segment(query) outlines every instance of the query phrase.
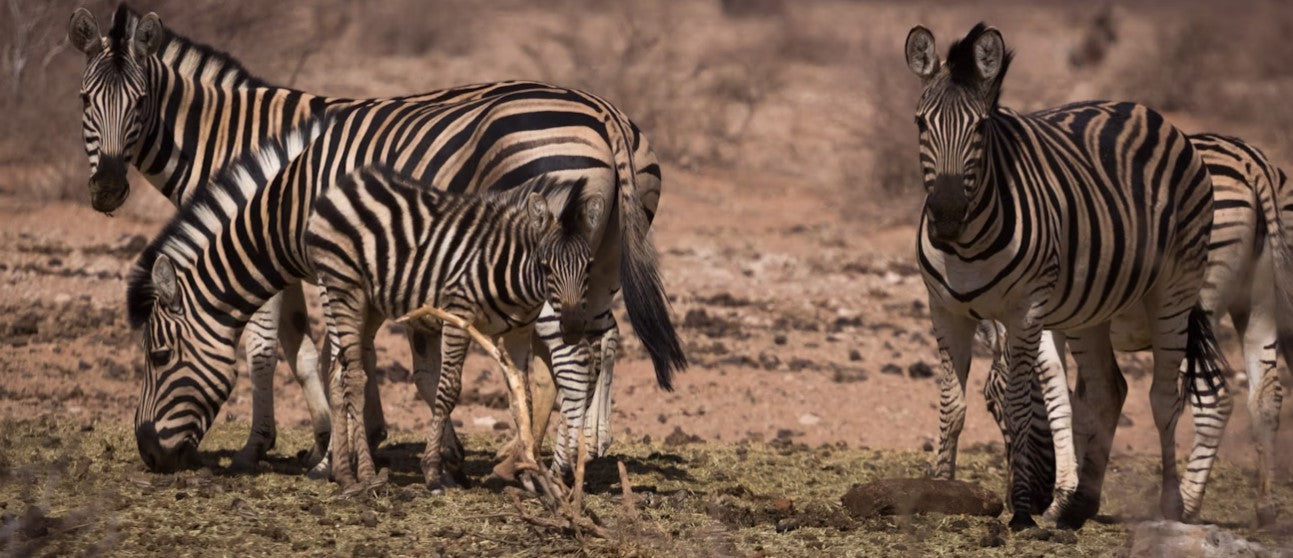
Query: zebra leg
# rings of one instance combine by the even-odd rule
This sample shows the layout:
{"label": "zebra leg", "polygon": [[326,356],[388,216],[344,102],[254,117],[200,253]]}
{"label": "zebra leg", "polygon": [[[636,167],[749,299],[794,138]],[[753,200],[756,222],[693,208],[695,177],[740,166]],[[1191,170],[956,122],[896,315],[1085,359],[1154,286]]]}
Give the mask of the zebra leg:
{"label": "zebra leg", "polygon": [[588,411],[590,391],[592,387],[587,344],[582,341],[574,346],[562,342],[558,317],[546,303],[535,325],[536,333],[547,344],[552,363],[555,380],[561,399],[561,412],[564,419],[554,451],[553,472],[568,475],[572,470],[571,455],[577,456],[578,438],[583,429],[584,418]]}
{"label": "zebra leg", "polygon": [[585,436],[590,457],[599,457],[606,454],[612,441],[611,428],[613,366],[618,354],[619,342],[619,331],[612,312],[608,308],[594,319],[592,326],[592,333],[588,336],[591,374],[596,381],[590,406],[590,413],[585,419]]}
{"label": "zebra leg", "polygon": [[1180,500],[1182,504],[1182,520],[1195,521],[1201,508],[1206,486],[1233,404],[1225,382],[1223,357],[1212,332],[1213,317],[1198,304],[1188,314],[1187,328],[1186,359],[1178,368],[1178,378],[1184,378],[1189,392],[1183,396],[1188,397],[1195,432],[1184,478],[1180,485]]}
{"label": "zebra leg", "polygon": [[[428,440],[426,448],[421,458],[421,464],[427,489],[438,494],[458,486],[451,475],[446,475],[443,465],[443,450],[445,426],[458,400],[461,389],[461,372],[471,341],[469,334],[462,330],[446,324],[441,334],[441,351],[442,365],[430,422],[428,426]],[[469,316],[462,316],[466,319],[470,320]],[[447,311],[454,312],[453,308]]]}
{"label": "zebra leg", "polygon": [[1173,315],[1150,314],[1158,317],[1152,320],[1154,369],[1150,392],[1150,402],[1155,425],[1159,433],[1162,477],[1161,481],[1160,510],[1165,519],[1180,521],[1184,512],[1179,473],[1177,469],[1174,437],[1177,421],[1184,407],[1184,394],[1179,385],[1181,380],[1180,367],[1184,356],[1187,337],[1187,329],[1184,312],[1178,310],[1177,319],[1168,319]]}
{"label": "zebra leg", "polygon": [[[1039,458],[1033,470],[1034,474],[1028,481],[1030,500],[1039,508],[1049,508],[1054,502],[1056,478],[1053,440],[1047,400],[1039,377],[1033,374],[1029,391],[1032,411],[1030,419],[1029,436],[1036,442]],[[1005,448],[1010,448],[1013,442],[1006,416],[1006,391],[1009,368],[1006,358],[1005,340],[1006,334],[1004,325],[991,320],[979,321],[979,328],[976,337],[993,352],[994,358],[983,392],[987,407],[1002,434]],[[1058,356],[1062,369],[1065,343],[1065,337],[1061,334],[1045,330],[1042,336],[1042,346],[1053,345],[1052,351]],[[1012,467],[1012,452],[1006,451],[1007,471]],[[1007,479],[1006,492],[1010,492],[1012,479]]]}
{"label": "zebra leg", "polygon": [[375,348],[373,342],[376,332],[376,325],[372,334],[366,338],[363,347],[363,358],[364,368],[367,374],[364,390],[365,408],[365,438],[370,450],[375,451],[388,435],[380,398],[380,378],[377,372]]}
{"label": "zebra leg", "polygon": [[1080,447],[1081,463],[1078,491],[1070,506],[1055,517],[1059,527],[1074,529],[1080,528],[1086,520],[1096,515],[1100,507],[1103,481],[1115,433],[1127,392],[1127,384],[1116,361],[1109,333],[1109,324],[1080,332],[1071,336],[1072,353],[1079,367],[1073,406],[1075,418],[1073,425],[1075,437]]}
{"label": "zebra leg", "polygon": [[361,420],[363,416],[356,416],[349,405],[353,398],[346,392],[354,383],[350,377],[363,373],[361,344],[363,323],[362,314],[353,311],[354,304],[342,303],[339,299],[344,295],[342,289],[324,289],[324,312],[328,324],[327,333],[333,354],[329,361],[329,402],[332,413],[331,422],[332,427],[329,445],[329,459],[332,478],[346,491],[357,485],[354,469],[354,456],[351,450],[352,432],[356,430],[351,421]]}
{"label": "zebra leg", "polygon": [[965,387],[972,357],[971,350],[975,328],[975,320],[953,314],[938,306],[931,304],[931,317],[940,355],[940,374],[938,379],[940,395],[940,440],[934,478],[954,480],[959,436],[963,428],[966,407],[965,398]]}
{"label": "zebra leg", "polygon": [[[1036,388],[1040,387],[1047,420],[1039,423],[1035,412],[1030,412],[1027,419],[1029,438],[1035,445],[1037,460],[1029,470],[1029,477],[1023,480],[1025,489],[1035,494],[1038,479],[1051,479],[1054,486],[1048,507],[1044,502],[1045,498],[1037,498],[1030,493],[1029,500],[1039,509],[1046,509],[1044,517],[1054,519],[1067,509],[1079,486],[1078,465],[1072,420],[1073,413],[1064,363],[1063,347],[1066,340],[1063,334],[1043,331],[1040,341],[1036,374],[1029,382],[1029,410],[1036,409]],[[1053,454],[1047,454],[1040,446],[1049,436]],[[1045,433],[1041,437],[1035,433]]]}
{"label": "zebra leg", "polygon": [[283,298],[279,318],[279,340],[294,377],[302,389],[315,435],[315,446],[311,452],[311,462],[315,463],[326,454],[330,430],[329,409],[319,366],[319,354],[310,338],[304,297],[301,283],[297,283],[286,288],[281,294]]}
{"label": "zebra leg", "polygon": [[[360,490],[372,489],[385,484],[385,479],[378,476],[373,456],[375,446],[372,442],[371,431],[366,424],[370,417],[367,403],[369,399],[367,389],[376,373],[373,340],[383,320],[382,316],[369,306],[364,314],[362,336],[359,343],[359,355],[343,354],[342,358],[348,362],[355,362],[354,357],[358,356],[362,366],[363,375],[351,374],[345,378],[345,397],[350,416],[359,418],[358,423],[352,418],[349,429],[350,443],[354,449],[358,484],[355,487]],[[375,416],[381,417],[379,408]]]}
{"label": "zebra leg", "polygon": [[[440,352],[441,336],[439,332],[430,332],[409,328],[408,337],[413,358],[413,380],[419,395],[430,409],[434,409],[436,393],[441,372],[441,357]],[[461,468],[465,455],[464,449],[454,430],[452,421],[447,421],[445,425],[442,457],[448,469],[452,471],[457,481],[465,486],[467,479]]]}
{"label": "zebra leg", "polygon": [[1045,399],[1053,443],[1056,486],[1051,506],[1066,507],[1069,497],[1076,488],[1076,459],[1073,447],[1070,407],[1067,386],[1053,343],[1048,343],[1045,351],[1041,348],[1042,325],[1025,313],[1018,322],[1007,327],[1007,356],[1010,367],[1006,390],[1006,412],[1012,443],[1008,451],[1012,454],[1009,468],[1010,495],[1013,514],[1010,526],[1015,529],[1036,526],[1031,514],[1042,511],[1039,502],[1034,501],[1034,480],[1052,465],[1044,462],[1046,453],[1027,429],[1032,427],[1033,389],[1039,381]]}
{"label": "zebra leg", "polygon": [[277,326],[279,319],[282,297],[281,292],[267,301],[252,317],[243,330],[243,343],[252,383],[252,424],[246,444],[233,456],[232,469],[247,471],[254,470],[257,464],[276,443],[276,429],[274,413],[273,386],[274,374],[277,364]]}
{"label": "zebra leg", "polygon": [[1232,320],[1243,341],[1243,352],[1250,381],[1247,400],[1247,406],[1252,420],[1251,433],[1258,459],[1258,498],[1255,509],[1259,526],[1269,526],[1276,518],[1278,508],[1272,497],[1272,481],[1275,465],[1274,440],[1279,424],[1279,412],[1282,401],[1282,386],[1279,380],[1276,359],[1278,339],[1276,334],[1273,301],[1250,305],[1251,312],[1231,312]]}

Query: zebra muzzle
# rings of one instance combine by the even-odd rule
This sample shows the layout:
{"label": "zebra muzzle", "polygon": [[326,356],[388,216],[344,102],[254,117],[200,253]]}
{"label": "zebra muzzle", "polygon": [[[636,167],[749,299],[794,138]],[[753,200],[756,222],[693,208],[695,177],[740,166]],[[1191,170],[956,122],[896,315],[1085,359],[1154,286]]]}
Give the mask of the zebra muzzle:
{"label": "zebra muzzle", "polygon": [[962,231],[970,200],[970,196],[966,192],[963,178],[958,175],[941,175],[936,177],[926,199],[925,206],[929,230],[935,239],[949,241],[956,239]]}
{"label": "zebra muzzle", "polygon": [[129,184],[124,163],[120,159],[113,157],[104,157],[99,163],[97,170],[91,177],[88,185],[92,207],[97,211],[104,212],[110,212],[119,208],[129,195]]}

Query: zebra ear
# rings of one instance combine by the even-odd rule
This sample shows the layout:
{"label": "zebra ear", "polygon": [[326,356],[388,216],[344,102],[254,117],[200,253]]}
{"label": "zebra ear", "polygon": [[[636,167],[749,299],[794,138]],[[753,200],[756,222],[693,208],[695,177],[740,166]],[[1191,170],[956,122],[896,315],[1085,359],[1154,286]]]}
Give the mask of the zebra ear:
{"label": "zebra ear", "polygon": [[152,282],[158,301],[169,308],[174,309],[178,307],[178,283],[176,271],[173,263],[167,255],[159,255],[153,265],[151,272]]}
{"label": "zebra ear", "polygon": [[103,50],[103,41],[96,20],[90,11],[83,7],[75,10],[69,21],[68,39],[70,44],[88,56],[94,56]]}
{"label": "zebra ear", "polygon": [[603,199],[599,196],[588,199],[585,203],[583,209],[584,225],[588,234],[596,230],[602,217],[604,206]]}
{"label": "zebra ear", "polygon": [[143,58],[151,56],[157,52],[162,41],[163,29],[159,16],[154,12],[150,12],[140,20],[136,26],[133,38],[133,50],[136,57]]}
{"label": "zebra ear", "polygon": [[527,197],[526,208],[527,206],[527,214],[531,225],[537,232],[541,232],[545,231],[553,220],[553,217],[548,208],[546,197],[536,192],[531,192]]}
{"label": "zebra ear", "polygon": [[911,29],[906,40],[905,49],[907,63],[910,70],[916,75],[924,79],[930,79],[940,68],[940,61],[935,49],[935,41],[932,33],[927,28],[918,25]]}
{"label": "zebra ear", "polygon": [[976,39],[973,46],[975,66],[980,79],[987,83],[996,79],[1001,71],[1005,55],[1004,42],[999,31],[994,28],[988,28]]}

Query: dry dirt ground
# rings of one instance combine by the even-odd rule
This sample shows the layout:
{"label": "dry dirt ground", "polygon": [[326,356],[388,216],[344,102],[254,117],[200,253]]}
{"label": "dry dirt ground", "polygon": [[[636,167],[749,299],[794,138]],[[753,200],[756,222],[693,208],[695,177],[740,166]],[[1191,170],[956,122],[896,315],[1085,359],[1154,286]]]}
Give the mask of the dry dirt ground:
{"label": "dry dirt ground", "polygon": [[[1067,63],[1093,15],[1085,3],[693,1],[492,3],[452,0],[426,18],[424,3],[391,1],[334,11],[332,3],[194,2],[192,9],[144,1],[184,34],[222,46],[267,80],[332,95],[380,96],[496,79],[531,78],[578,86],[603,94],[636,118],[660,148],[666,177],[654,233],[675,317],[692,363],[669,394],[656,389],[649,362],[622,315],[624,355],[616,369],[613,459],[625,460],[644,505],[639,523],[617,517],[617,479],[610,459],[592,465],[590,506],[625,538],[588,544],[593,552],[622,554],[1105,555],[1124,543],[1126,522],[1151,515],[1157,487],[1145,355],[1120,356],[1131,388],[1117,438],[1104,513],[1119,521],[1085,527],[1075,544],[1006,535],[1002,547],[986,546],[997,521],[939,516],[857,522],[840,516],[839,496],[855,481],[924,475],[937,432],[936,354],[913,255],[919,194],[910,192],[915,148],[910,113],[919,86],[900,61],[903,37],[914,22],[934,28],[943,47],[979,19],[998,25],[1017,54],[1002,100],[1022,111],[1095,97],[1135,98],[1163,105],[1184,130],[1235,133],[1265,147],[1286,168],[1292,113],[1284,102],[1293,81],[1287,66],[1293,11],[1275,2],[1253,2],[1246,9],[1127,1],[1113,10],[1119,40],[1097,65],[1076,70]],[[23,99],[0,87],[0,104],[14,120],[0,131],[0,517],[0,537],[19,524],[32,528],[40,551],[52,554],[112,549],[138,554],[181,548],[194,553],[374,553],[527,554],[578,551],[576,541],[533,533],[517,522],[507,497],[488,485],[435,499],[416,489],[416,458],[427,415],[408,379],[409,354],[401,337],[384,330],[378,341],[384,408],[393,436],[378,456],[393,469],[398,487],[367,500],[334,502],[331,486],[302,480],[297,455],[310,445],[301,391],[281,364],[275,386],[279,441],[259,476],[227,476],[223,469],[247,432],[251,387],[243,378],[202,449],[211,473],[145,474],[129,432],[143,361],[124,317],[125,282],[135,256],[174,210],[145,183],[136,181],[129,204],[110,219],[87,208],[76,89],[84,58],[52,47],[42,64],[29,64]],[[1268,543],[1284,544],[1289,530],[1249,531],[1255,474],[1240,391],[1202,517]],[[469,471],[479,481],[508,425],[502,378],[480,354],[466,368],[466,393],[453,418],[470,437]],[[1003,484],[999,435],[981,401],[986,355],[980,353],[971,376],[963,477],[998,491]],[[1276,499],[1293,514],[1293,405],[1285,405]],[[60,38],[72,3],[50,1],[46,37]],[[1220,331],[1231,363],[1242,363],[1231,328]],[[1192,429],[1181,420],[1177,454],[1184,456]],[[33,4],[0,14],[0,28],[16,13],[37,13]],[[103,22],[112,7],[100,1],[90,6]]]}
{"label": "dry dirt ground", "polygon": [[[679,525],[668,514],[635,529],[666,529],[679,548],[733,549],[746,554],[787,544],[816,544],[832,549],[977,549],[985,522],[931,517],[900,524],[821,524],[809,542],[775,537],[778,514],[730,521],[705,498],[729,497],[749,511],[783,497],[833,518],[841,512],[837,500],[849,484],[884,476],[922,476],[933,459],[927,445],[937,435],[936,386],[926,370],[936,363],[921,283],[910,262],[914,229],[906,223],[865,228],[842,223],[811,187],[780,181],[689,173],[673,169],[659,213],[655,239],[692,367],[679,377],[675,393],[660,392],[640,345],[630,340],[616,372],[613,458],[637,463],[646,491],[695,497],[677,505],[697,516]],[[0,194],[0,309],[0,415],[10,422],[0,429],[1,474],[18,483],[0,494],[6,513],[22,515],[29,501],[56,517],[108,499],[119,523],[96,524],[94,534],[126,533],[155,500],[185,511],[186,478],[162,480],[144,473],[127,431],[141,375],[141,357],[123,317],[124,280],[141,245],[162,223],[128,210],[111,219],[75,203],[34,203]],[[299,540],[293,521],[319,533],[309,502],[288,510],[276,509],[278,494],[322,501],[335,521],[351,521],[368,505],[382,513],[460,505],[491,518],[509,508],[501,493],[471,490],[440,503],[409,488],[377,503],[330,505],[331,487],[298,480],[297,455],[309,447],[302,394],[282,364],[276,383],[280,439],[261,478],[219,477],[223,493],[192,505],[256,508],[249,519],[287,514],[281,529],[264,536],[278,544],[346,550],[363,543],[394,551],[404,547],[365,536]],[[1144,356],[1124,357],[1131,390],[1119,434],[1106,514],[1127,519],[1150,516],[1157,476],[1150,454],[1157,438],[1148,409]],[[408,353],[401,336],[385,331],[379,339],[379,364],[385,372],[384,407],[396,441],[382,452],[404,482],[415,482],[426,411],[407,378]],[[501,377],[484,357],[475,354],[467,368],[468,394],[454,415],[462,430],[475,435],[473,472],[481,476],[508,423]],[[1254,474],[1243,405],[1238,406],[1222,450],[1223,480],[1211,490],[1203,520],[1242,527],[1248,519]],[[998,435],[979,394],[987,360],[981,353],[971,380],[971,407],[962,446],[978,448],[970,459],[981,467],[966,477],[996,489],[1002,482]],[[217,434],[203,445],[207,461],[219,473],[245,434],[250,410],[250,384],[243,380],[224,410]],[[466,530],[482,538],[444,540],[447,532],[393,528],[456,551],[514,552],[527,531],[503,518],[495,520],[500,533]],[[615,479],[609,460],[595,466],[594,501],[610,508]],[[1121,545],[1122,524],[1084,529],[1080,544]],[[219,521],[175,526],[177,541],[206,541]],[[775,454],[733,476],[724,460],[743,459],[744,446]],[[1293,434],[1283,433],[1279,498],[1289,502],[1288,460]],[[86,459],[93,474],[85,487],[61,475]],[[1055,551],[1051,542],[1010,541],[1010,549]],[[659,449],[665,439],[701,442],[687,451]],[[73,549],[99,540],[79,531],[64,543]],[[1177,443],[1183,457],[1190,429],[1183,419]],[[821,460],[837,443],[846,461]],[[756,490],[762,474],[785,480]],[[137,204],[149,203],[147,187],[136,189]],[[741,205],[724,203],[739,193],[747,197]],[[898,202],[894,211],[917,211]],[[1257,536],[1280,540],[1279,531]]]}

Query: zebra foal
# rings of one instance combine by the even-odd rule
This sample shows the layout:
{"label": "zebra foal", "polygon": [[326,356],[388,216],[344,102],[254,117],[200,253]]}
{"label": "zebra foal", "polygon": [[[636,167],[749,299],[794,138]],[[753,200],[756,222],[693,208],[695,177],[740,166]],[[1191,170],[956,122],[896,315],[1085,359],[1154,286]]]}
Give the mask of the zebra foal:
{"label": "zebra foal", "polygon": [[[1006,419],[1011,435],[1010,498],[1014,527],[1033,525],[1032,513],[1039,511],[1030,480],[1046,468],[1040,444],[1026,429],[1032,417],[1029,394],[1035,376],[1042,388],[1053,437],[1055,493],[1046,515],[1074,529],[1097,512],[1109,446],[1127,388],[1113,361],[1110,322],[1125,319],[1145,324],[1139,342],[1154,349],[1155,367],[1150,396],[1161,444],[1162,472],[1161,512],[1171,519],[1196,515],[1230,406],[1208,318],[1199,303],[1213,212],[1212,186],[1202,160],[1185,135],[1152,110],[1134,103],[1088,102],[1020,115],[998,103],[1011,57],[999,32],[980,23],[949,49],[946,62],[937,56],[933,34],[919,25],[910,31],[904,48],[909,69],[923,81],[915,118],[919,134],[919,157],[927,194],[917,240],[917,255],[929,295],[931,318],[940,353],[940,444],[936,474],[949,479],[955,472],[956,435],[964,421],[964,392],[977,320],[990,318],[1005,323],[1007,359]],[[1044,328],[1068,333],[1079,358],[1079,388],[1089,395],[1093,417],[1074,417],[1058,356],[1040,344]],[[1179,385],[1182,375],[1191,386],[1196,434],[1184,484],[1175,465],[1174,431],[1185,399]],[[1074,424],[1077,438],[1089,440],[1078,467]]]}
{"label": "zebra foal", "polygon": [[[306,252],[325,297],[329,334],[339,351],[330,382],[333,428],[331,446],[334,479],[344,487],[370,487],[377,477],[367,442],[353,434],[365,432],[362,426],[366,379],[362,364],[362,339],[382,322],[430,304],[463,318],[487,336],[529,334],[532,325],[542,337],[559,335],[565,346],[555,350],[553,365],[564,408],[571,408],[565,430],[579,432],[587,405],[587,391],[574,388],[588,383],[588,349],[584,339],[588,277],[594,255],[582,232],[600,219],[603,203],[596,197],[581,203],[586,179],[563,181],[544,176],[504,193],[476,196],[426,189],[386,167],[372,166],[354,170],[318,199],[306,225]],[[466,331],[432,318],[410,322],[430,334],[440,373],[422,466],[428,487],[437,491],[455,485],[454,477],[444,471],[441,455],[444,427],[460,395],[462,366],[472,339]],[[559,443],[553,468],[567,470],[570,447]],[[562,203],[556,217],[549,208],[558,206],[546,197]],[[351,472],[352,452],[359,478]]]}

